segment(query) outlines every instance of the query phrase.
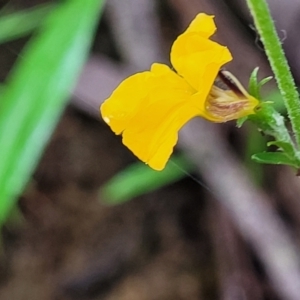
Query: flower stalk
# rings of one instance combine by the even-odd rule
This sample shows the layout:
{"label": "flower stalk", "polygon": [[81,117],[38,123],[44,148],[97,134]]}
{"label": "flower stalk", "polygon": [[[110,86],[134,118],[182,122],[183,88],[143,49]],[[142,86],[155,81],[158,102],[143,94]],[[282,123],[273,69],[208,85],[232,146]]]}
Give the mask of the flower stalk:
{"label": "flower stalk", "polygon": [[286,58],[283,51],[280,40],[276,31],[273,19],[272,18],[267,4],[265,0],[246,0],[254,20],[255,25],[257,29],[264,47],[276,80],[288,113],[297,144],[297,148],[299,149],[300,141],[300,105],[299,96]]}

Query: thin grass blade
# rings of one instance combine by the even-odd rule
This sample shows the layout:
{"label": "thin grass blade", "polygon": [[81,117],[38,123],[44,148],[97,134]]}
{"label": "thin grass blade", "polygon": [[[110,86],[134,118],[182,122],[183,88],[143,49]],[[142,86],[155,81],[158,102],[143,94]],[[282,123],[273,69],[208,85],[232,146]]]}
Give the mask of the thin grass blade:
{"label": "thin grass blade", "polygon": [[15,202],[16,198],[24,188],[40,158],[43,150],[66,104],[68,97],[83,64],[88,54],[98,20],[104,1],[98,0],[65,0],[53,10],[45,20],[38,35],[29,43],[8,79],[0,105],[0,223],[4,221]]}
{"label": "thin grass blade", "polygon": [[35,29],[42,23],[49,12],[54,8],[54,4],[44,4],[33,8],[4,15],[0,15],[0,44],[5,43],[29,34]]}

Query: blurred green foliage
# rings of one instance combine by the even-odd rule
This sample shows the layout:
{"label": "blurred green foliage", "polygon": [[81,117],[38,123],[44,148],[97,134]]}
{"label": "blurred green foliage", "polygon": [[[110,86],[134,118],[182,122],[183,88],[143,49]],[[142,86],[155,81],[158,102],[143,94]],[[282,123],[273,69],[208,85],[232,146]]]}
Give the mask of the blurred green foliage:
{"label": "blurred green foliage", "polygon": [[16,198],[24,188],[37,164],[42,152],[54,129],[65,106],[80,70],[87,57],[101,10],[104,4],[104,0],[66,0],[58,4],[50,11],[50,5],[6,16],[0,17],[0,34],[1,42],[26,34],[40,24],[39,31],[28,43],[1,90],[0,112],[0,223],[4,222],[14,205]]}
{"label": "blurred green foliage", "polygon": [[0,43],[4,43],[21,37],[30,33],[39,26],[47,15],[54,7],[55,5],[45,4],[25,11],[21,11],[13,13],[6,15],[0,15]]}
{"label": "blurred green foliage", "polygon": [[158,189],[159,188],[178,181],[194,170],[194,166],[184,156],[173,156],[166,166],[162,171],[155,171],[143,163],[139,162],[130,166],[116,175],[103,186],[100,191],[100,195],[103,202],[107,204],[119,204],[132,199],[133,198]]}
{"label": "blurred green foliage", "polygon": [[264,178],[264,171],[263,173],[264,168],[262,164],[254,163],[253,164],[252,155],[265,151],[266,151],[267,147],[266,142],[267,142],[266,137],[261,134],[253,124],[247,124],[247,132],[245,149],[244,158],[245,165],[249,172],[252,177],[253,181],[259,186],[261,186],[263,182]]}

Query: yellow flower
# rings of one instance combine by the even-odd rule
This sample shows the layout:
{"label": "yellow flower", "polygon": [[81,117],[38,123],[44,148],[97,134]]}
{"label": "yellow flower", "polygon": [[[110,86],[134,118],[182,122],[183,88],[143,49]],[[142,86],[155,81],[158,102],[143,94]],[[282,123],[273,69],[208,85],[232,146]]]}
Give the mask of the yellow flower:
{"label": "yellow flower", "polygon": [[[195,18],[185,32],[176,39],[171,50],[171,61],[176,73],[164,64],[155,63],[151,66],[151,70],[135,74],[124,80],[101,106],[101,113],[104,120],[116,134],[123,134],[123,144],[129,148],[138,158],[156,170],[162,170],[167,162],[178,139],[178,132],[185,123],[197,115],[214,122],[224,122],[235,119],[254,113],[254,109],[258,102],[255,98],[251,97],[232,75],[227,72],[220,71],[221,66],[230,61],[232,57],[227,48],[208,39],[216,30],[212,16],[200,13]],[[218,75],[222,82],[228,87],[224,89],[213,84]]]}

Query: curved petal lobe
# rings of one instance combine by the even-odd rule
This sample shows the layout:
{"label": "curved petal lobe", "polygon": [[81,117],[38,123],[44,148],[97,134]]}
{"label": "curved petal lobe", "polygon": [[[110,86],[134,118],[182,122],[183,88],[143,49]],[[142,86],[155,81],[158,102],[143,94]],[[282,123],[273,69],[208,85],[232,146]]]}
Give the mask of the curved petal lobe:
{"label": "curved petal lobe", "polygon": [[186,30],[185,33],[196,33],[204,38],[208,38],[212,35],[213,35],[216,30],[216,27],[214,21],[214,16],[205,14],[206,13],[199,13],[192,21]]}
{"label": "curved petal lobe", "polygon": [[184,33],[179,36],[175,41],[172,47],[171,54],[171,61],[178,74],[182,76],[191,86],[203,95],[207,95],[214,81],[221,66],[230,61],[232,57],[228,49],[221,45],[208,39],[208,38],[215,30],[215,25],[212,16],[201,14],[199,14]]}
{"label": "curved petal lobe", "polygon": [[195,92],[182,78],[172,71],[166,65],[158,64],[154,64],[150,71],[136,74],[123,81],[120,85],[104,103],[101,107],[101,113],[103,118],[117,135],[123,133],[123,143],[141,160],[148,164],[154,169],[159,170],[163,169],[170,156],[177,141],[178,132],[183,125],[189,120],[200,113],[190,100],[191,96]]}

